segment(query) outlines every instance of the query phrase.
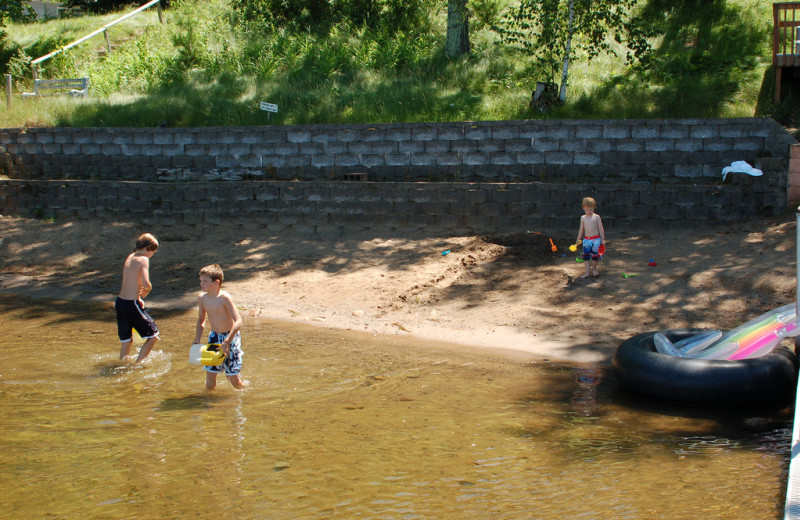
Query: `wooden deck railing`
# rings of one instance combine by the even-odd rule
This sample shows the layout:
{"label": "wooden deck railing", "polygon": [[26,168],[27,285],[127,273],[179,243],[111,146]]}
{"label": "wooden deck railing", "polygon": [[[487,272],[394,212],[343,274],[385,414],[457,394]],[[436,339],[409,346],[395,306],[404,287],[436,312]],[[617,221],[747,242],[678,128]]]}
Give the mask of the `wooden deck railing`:
{"label": "wooden deck railing", "polygon": [[773,29],[773,64],[777,67],[800,67],[800,2],[773,3],[774,24]]}
{"label": "wooden deck railing", "polygon": [[778,104],[780,100],[782,73],[784,67],[800,67],[800,2],[780,2],[773,4],[773,65],[775,69],[775,80],[774,102]]}

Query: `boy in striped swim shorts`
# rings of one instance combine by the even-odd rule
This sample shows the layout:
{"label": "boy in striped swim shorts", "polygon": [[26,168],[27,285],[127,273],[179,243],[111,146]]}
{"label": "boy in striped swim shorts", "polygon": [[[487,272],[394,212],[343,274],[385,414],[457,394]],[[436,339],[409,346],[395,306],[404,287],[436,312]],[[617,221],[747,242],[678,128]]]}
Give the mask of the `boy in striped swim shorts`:
{"label": "boy in striped swim shorts", "polygon": [[198,302],[199,313],[196,325],[196,334],[193,344],[199,344],[204,330],[207,319],[211,328],[208,338],[208,343],[219,343],[226,356],[222,364],[217,366],[205,366],[206,376],[206,387],[209,391],[215,388],[218,374],[224,373],[233,387],[237,389],[242,389],[248,384],[239,376],[242,369],[243,352],[239,333],[242,323],[242,318],[229,292],[220,289],[225,277],[221,268],[217,263],[202,268],[199,273],[200,288],[204,292],[200,296]]}
{"label": "boy in striped swim shorts", "polygon": [[601,217],[595,213],[596,203],[594,199],[590,197],[585,197],[582,201],[582,206],[585,213],[580,220],[580,226],[576,243],[580,244],[582,238],[583,250],[583,259],[586,266],[586,271],[580,278],[596,277],[600,275],[597,268],[598,263],[602,258],[599,247],[605,243],[605,236],[603,227]]}

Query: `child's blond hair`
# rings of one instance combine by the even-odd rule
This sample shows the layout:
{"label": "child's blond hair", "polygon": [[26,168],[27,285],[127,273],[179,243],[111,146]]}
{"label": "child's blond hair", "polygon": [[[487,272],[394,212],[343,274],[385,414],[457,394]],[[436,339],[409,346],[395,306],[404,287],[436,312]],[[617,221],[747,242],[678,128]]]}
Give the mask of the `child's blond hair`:
{"label": "child's blond hair", "polygon": [[596,208],[596,201],[591,197],[584,197],[582,201],[582,207]]}
{"label": "child's blond hair", "polygon": [[204,275],[210,278],[212,282],[218,280],[222,286],[224,278],[223,269],[217,264],[212,264],[202,268],[199,272],[200,277]]}
{"label": "child's blond hair", "polygon": [[148,233],[144,233],[138,237],[136,242],[135,249],[138,250],[144,249],[147,251],[156,251],[160,245],[157,240],[152,234]]}

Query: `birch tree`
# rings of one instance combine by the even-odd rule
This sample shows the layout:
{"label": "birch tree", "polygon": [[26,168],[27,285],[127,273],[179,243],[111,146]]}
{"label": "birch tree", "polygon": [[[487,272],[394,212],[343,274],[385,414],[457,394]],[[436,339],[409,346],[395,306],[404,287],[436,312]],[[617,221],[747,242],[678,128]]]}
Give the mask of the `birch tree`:
{"label": "birch tree", "polygon": [[648,31],[642,27],[641,21],[630,13],[637,4],[637,0],[521,0],[518,5],[512,7],[497,27],[505,42],[518,48],[533,58],[537,69],[543,76],[541,83],[555,83],[557,76],[560,81],[558,100],[562,103],[566,101],[569,82],[569,72],[571,61],[581,57],[590,60],[602,53],[616,54],[611,44],[610,36],[619,43],[628,46],[627,60],[632,61],[646,54],[650,49],[647,39]]}

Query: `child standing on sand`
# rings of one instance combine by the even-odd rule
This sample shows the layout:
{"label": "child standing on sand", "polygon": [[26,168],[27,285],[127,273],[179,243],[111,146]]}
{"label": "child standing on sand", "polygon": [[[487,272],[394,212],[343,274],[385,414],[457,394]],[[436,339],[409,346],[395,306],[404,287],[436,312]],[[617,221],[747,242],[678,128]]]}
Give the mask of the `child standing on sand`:
{"label": "child standing on sand", "polygon": [[246,385],[239,375],[242,368],[243,352],[241,348],[240,330],[242,319],[229,293],[221,290],[224,276],[221,268],[217,263],[202,268],[199,273],[200,285],[203,293],[199,298],[199,313],[196,326],[196,335],[193,344],[200,343],[207,317],[210,323],[211,329],[208,339],[208,344],[219,344],[227,356],[222,364],[217,366],[205,366],[206,376],[206,389],[215,389],[217,374],[224,372],[235,389],[243,389]]}
{"label": "child standing on sand", "polygon": [[152,291],[152,285],[149,278],[149,260],[155,253],[159,246],[158,242],[152,234],[146,233],[138,237],[135,246],[135,251],[128,255],[124,263],[121,290],[115,302],[115,309],[118,328],[118,336],[121,342],[120,359],[125,359],[129,354],[132,342],[132,332],[134,328],[145,341],[139,351],[136,363],[141,362],[149,353],[155,343],[159,338],[158,328],[144,307],[144,298]]}
{"label": "child standing on sand", "polygon": [[586,266],[586,272],[580,278],[596,277],[600,274],[597,269],[598,262],[602,259],[600,252],[600,246],[605,243],[604,229],[602,223],[601,217],[595,213],[596,203],[594,199],[590,197],[585,197],[582,201],[582,206],[586,214],[581,217],[576,244],[580,244],[583,237],[583,259]]}

